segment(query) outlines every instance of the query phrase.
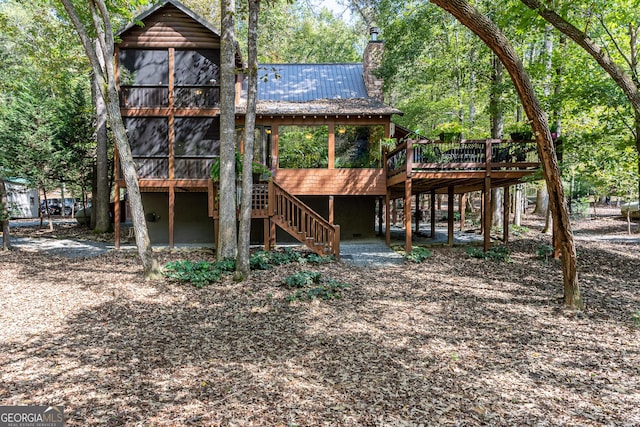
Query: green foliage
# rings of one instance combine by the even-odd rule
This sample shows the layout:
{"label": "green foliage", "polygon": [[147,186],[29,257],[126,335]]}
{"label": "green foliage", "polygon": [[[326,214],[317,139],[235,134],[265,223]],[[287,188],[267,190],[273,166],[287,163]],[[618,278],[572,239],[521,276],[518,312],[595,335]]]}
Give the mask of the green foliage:
{"label": "green foliage", "polygon": [[283,285],[289,288],[302,288],[314,284],[318,284],[321,279],[321,275],[319,272],[307,271],[301,271],[296,273],[285,278],[282,282]]}
{"label": "green foliage", "polygon": [[411,252],[404,254],[404,257],[407,261],[415,263],[420,263],[429,258],[433,254],[429,250],[423,247],[413,247]]}
{"label": "green foliage", "polygon": [[632,315],[632,319],[635,327],[640,327],[640,310],[638,310]]}
{"label": "green foliage", "polygon": [[193,262],[188,260],[180,260],[167,263],[165,266],[164,273],[166,277],[172,280],[183,283],[189,283],[198,288],[220,281],[222,274],[221,270],[217,269],[211,263],[204,261]]}
{"label": "green foliage", "polygon": [[536,253],[538,259],[546,263],[548,263],[549,259],[549,257],[553,255],[554,253],[554,248],[551,246],[547,244],[542,244],[537,248]]}
{"label": "green foliage", "polygon": [[515,122],[505,127],[505,131],[508,133],[521,133],[532,132],[532,129],[529,123],[525,121],[518,121],[520,122]]}
{"label": "green foliage", "polygon": [[488,259],[495,262],[511,262],[510,251],[506,246],[495,246],[491,248],[486,252],[481,248],[471,246],[466,249],[467,255],[474,258],[484,259]]}
{"label": "green foliage", "polygon": [[228,258],[218,261],[216,261],[212,266],[213,269],[216,269],[222,272],[231,272],[235,271],[236,266],[236,262],[234,258]]}
{"label": "green foliage", "polygon": [[324,168],[328,167],[328,126],[280,126],[279,131],[278,149],[279,157],[279,168]]}

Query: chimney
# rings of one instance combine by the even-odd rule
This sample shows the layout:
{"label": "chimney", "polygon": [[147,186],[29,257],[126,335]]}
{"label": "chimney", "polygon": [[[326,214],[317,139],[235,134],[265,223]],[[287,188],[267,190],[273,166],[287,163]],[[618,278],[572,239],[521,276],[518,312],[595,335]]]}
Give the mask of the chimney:
{"label": "chimney", "polygon": [[381,66],[384,49],[384,41],[378,40],[379,30],[377,27],[371,27],[369,31],[371,38],[364,50],[363,59],[363,76],[368,96],[383,102],[383,79],[379,77],[375,76],[375,71]]}

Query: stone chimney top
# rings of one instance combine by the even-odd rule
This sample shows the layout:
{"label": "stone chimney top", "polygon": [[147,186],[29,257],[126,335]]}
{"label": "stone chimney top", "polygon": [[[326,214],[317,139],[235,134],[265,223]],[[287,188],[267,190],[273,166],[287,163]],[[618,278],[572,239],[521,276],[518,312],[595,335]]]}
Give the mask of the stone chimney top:
{"label": "stone chimney top", "polygon": [[382,87],[384,82],[383,79],[375,75],[376,70],[381,66],[384,49],[384,41],[378,40],[379,30],[377,27],[371,27],[369,31],[371,38],[364,50],[363,59],[363,76],[368,96],[383,102],[383,92]]}

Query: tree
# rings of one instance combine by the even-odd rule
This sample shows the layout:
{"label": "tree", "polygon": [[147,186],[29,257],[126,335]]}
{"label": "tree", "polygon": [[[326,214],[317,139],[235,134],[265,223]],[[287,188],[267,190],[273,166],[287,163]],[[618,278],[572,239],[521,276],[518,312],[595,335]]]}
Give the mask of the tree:
{"label": "tree", "polygon": [[154,256],[148,233],[135,167],[122,118],[120,113],[119,98],[116,86],[114,59],[114,36],[109,12],[103,0],[88,0],[88,4],[91,23],[91,28],[97,36],[98,49],[94,48],[93,42],[89,35],[88,28],[81,19],[78,10],[71,0],[61,0],[64,7],[81,40],[82,44],[91,64],[98,86],[106,103],[108,117],[120,158],[120,163],[127,187],[137,248],[143,266],[145,278],[157,278],[161,276],[161,270]]}
{"label": "tree", "polygon": [[[581,30],[559,14],[556,10],[538,0],[521,0],[524,5],[535,11],[544,19],[576,43],[595,59],[600,66],[607,72],[619,88],[624,92],[634,111],[634,120],[632,131],[635,141],[636,151],[640,154],[640,99],[639,86],[640,82],[637,56],[639,27],[637,22],[630,21],[626,26],[630,52],[626,54],[622,49],[622,45],[617,41],[613,32],[609,29],[605,16],[610,11],[618,18],[622,16],[628,17],[630,12],[636,9],[635,5],[628,4],[620,5],[624,10],[623,14],[615,13],[615,6],[609,2],[602,4],[597,4],[598,8],[592,10],[596,5],[593,1],[589,3],[589,16],[602,26],[602,35],[610,39],[611,47],[604,47],[599,44],[585,31]],[[616,52],[624,63],[629,69],[631,76],[623,68],[612,56],[611,52]],[[595,26],[590,18],[584,28],[591,29]],[[638,197],[640,201],[640,177],[638,183]],[[640,176],[640,155],[638,161],[638,173]]]}
{"label": "tree", "polygon": [[11,250],[10,234],[9,219],[9,214],[7,192],[4,179],[0,175],[0,222],[3,235],[3,240],[2,251]]}
{"label": "tree", "polygon": [[551,208],[554,220],[554,225],[558,231],[558,242],[562,256],[562,265],[564,284],[564,302],[568,307],[583,308],[583,303],[580,293],[577,277],[575,247],[565,199],[555,152],[545,113],[541,107],[529,78],[520,59],[508,40],[496,25],[484,15],[464,0],[432,0],[433,3],[452,14],[464,25],[479,36],[500,59],[509,73],[522,102],[525,111],[535,133],[538,146],[538,150],[543,166],[543,173],[550,195]]}
{"label": "tree", "polygon": [[221,108],[220,115],[220,166],[219,209],[219,224],[218,241],[216,242],[217,258],[221,260],[227,258],[234,258],[237,254],[236,209],[235,128],[235,58],[236,52],[235,29],[235,0],[221,0],[222,27],[221,42],[221,65],[220,84],[221,88],[220,101]]}
{"label": "tree", "polygon": [[257,100],[258,63],[257,59],[258,51],[257,41],[258,21],[260,6],[260,0],[248,0],[249,7],[248,26],[248,40],[247,73],[248,77],[247,90],[247,102],[244,129],[244,147],[242,181],[242,190],[240,220],[240,229],[238,243],[238,252],[236,264],[237,279],[242,279],[248,277],[250,273],[250,240],[252,205],[253,192],[252,171],[255,131],[256,104]]}

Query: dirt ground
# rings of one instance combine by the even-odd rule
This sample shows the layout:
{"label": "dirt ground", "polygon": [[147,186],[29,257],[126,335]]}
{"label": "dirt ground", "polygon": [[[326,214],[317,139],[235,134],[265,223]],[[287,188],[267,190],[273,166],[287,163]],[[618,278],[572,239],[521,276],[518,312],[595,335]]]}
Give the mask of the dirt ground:
{"label": "dirt ground", "polygon": [[[529,232],[523,232],[510,243],[512,262],[502,263],[468,257],[464,247],[436,247],[426,262],[383,269],[361,268],[343,263],[290,265],[256,273],[242,284],[229,281],[199,289],[166,281],[144,282],[135,252],[113,252],[94,258],[72,260],[19,251],[0,254],[0,402],[4,405],[63,405],[68,426],[175,426],[408,426],[421,425],[476,426],[553,425],[640,426],[640,326],[633,323],[640,309],[639,239],[627,239],[625,221],[610,214],[575,223],[581,290],[587,306],[584,313],[563,309],[560,264],[541,260],[536,253],[550,238],[539,233],[540,218],[527,216]],[[290,291],[278,285],[287,274],[308,269],[351,285],[337,301],[287,302]],[[203,251],[159,252],[162,262],[177,259],[213,259],[212,253]],[[80,230],[55,230],[58,235],[83,234]]]}

